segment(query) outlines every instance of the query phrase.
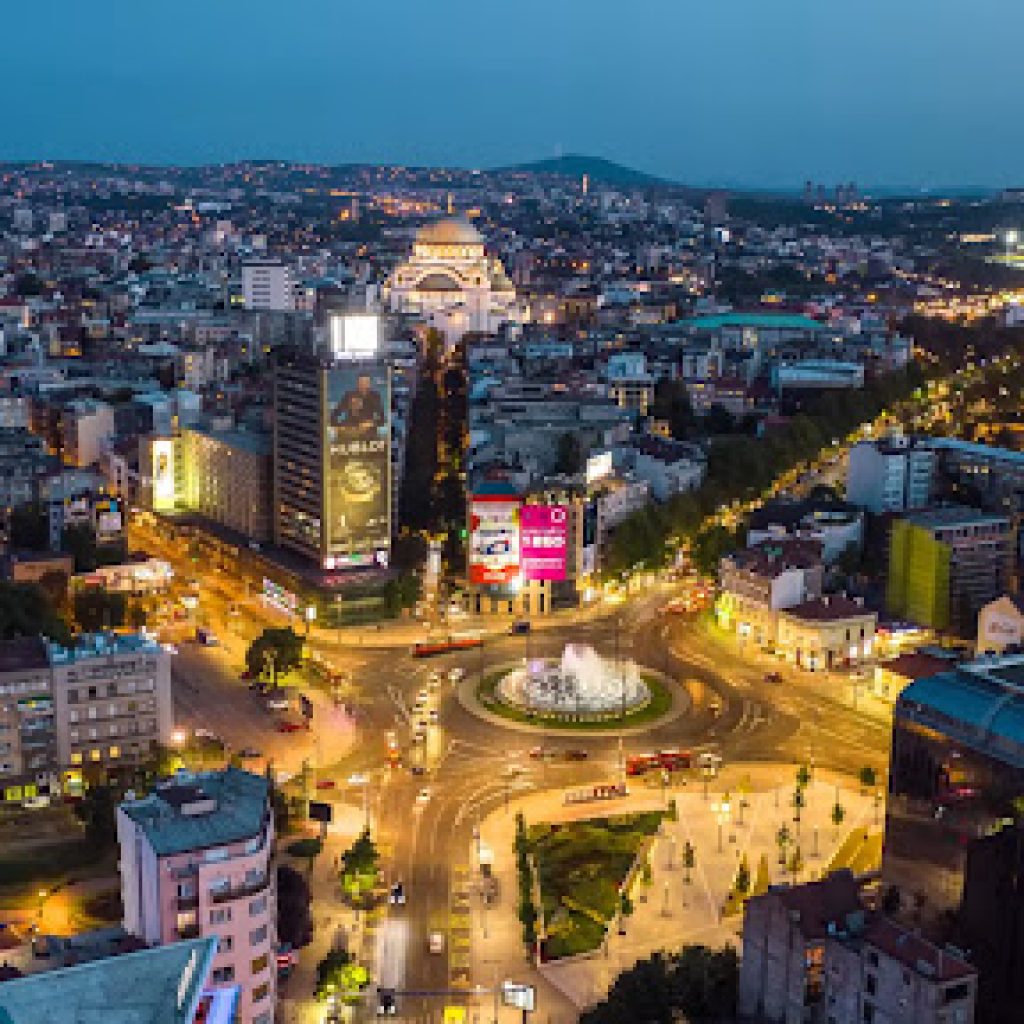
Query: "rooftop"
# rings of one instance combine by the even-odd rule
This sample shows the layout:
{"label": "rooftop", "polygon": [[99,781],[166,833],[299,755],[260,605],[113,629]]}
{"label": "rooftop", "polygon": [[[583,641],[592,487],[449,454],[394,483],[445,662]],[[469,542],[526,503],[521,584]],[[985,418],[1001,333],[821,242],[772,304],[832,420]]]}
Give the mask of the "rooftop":
{"label": "rooftop", "polygon": [[872,916],[863,934],[864,941],[889,957],[903,964],[917,973],[939,982],[947,982],[973,976],[977,973],[975,969],[959,958],[927,941],[920,934],[910,931],[885,916]]}
{"label": "rooftop", "polygon": [[899,716],[937,729],[967,746],[991,755],[997,746],[999,759],[1024,767],[1024,655],[988,656],[911,682],[903,691],[897,703],[897,712]]}
{"label": "rooftop", "polygon": [[0,644],[0,672],[13,672],[48,668],[49,662],[46,643],[41,637],[16,637]]}
{"label": "rooftop", "polygon": [[820,880],[793,887],[780,887],[772,889],[759,899],[778,899],[793,918],[805,939],[824,939],[829,933],[831,928],[845,922],[848,916],[861,911],[860,886],[849,869],[841,869]]}
{"label": "rooftop", "polygon": [[841,595],[827,595],[818,599],[809,601],[784,609],[780,614],[807,621],[829,621],[868,616],[874,617],[876,613],[865,608],[862,603]]}
{"label": "rooftop", "polygon": [[158,786],[155,792],[140,800],[122,803],[119,808],[142,830],[158,857],[219,846],[254,838],[262,832],[267,814],[269,783],[264,776],[230,767],[224,770],[199,773],[180,773]]}
{"label": "rooftop", "polygon": [[0,987],[0,1024],[191,1024],[215,955],[217,940],[212,937],[180,942],[4,982]]}
{"label": "rooftop", "polygon": [[906,513],[904,518],[913,525],[927,529],[952,528],[973,525],[982,525],[1003,523],[1008,525],[1009,521],[1006,516],[990,514],[970,507],[957,505],[949,505]]}
{"label": "rooftop", "polygon": [[820,564],[822,560],[822,544],[816,540],[791,539],[773,540],[761,542],[746,549],[739,550],[726,557],[740,570],[766,577],[774,578],[783,572],[796,568],[811,568]]}
{"label": "rooftop", "polygon": [[728,313],[694,317],[678,322],[683,326],[701,330],[716,330],[728,327],[745,327],[765,329],[816,331],[828,330],[828,325],[805,316],[780,313],[743,313],[733,312]]}
{"label": "rooftop", "polygon": [[420,244],[437,245],[482,245],[484,241],[479,231],[468,221],[462,218],[446,218],[441,220],[425,225],[417,231],[416,242]]}
{"label": "rooftop", "polygon": [[79,635],[73,647],[65,647],[56,643],[48,644],[51,663],[55,665],[95,658],[114,656],[132,653],[159,653],[162,649],[161,645],[154,639],[142,633],[119,634],[107,633],[95,633]]}

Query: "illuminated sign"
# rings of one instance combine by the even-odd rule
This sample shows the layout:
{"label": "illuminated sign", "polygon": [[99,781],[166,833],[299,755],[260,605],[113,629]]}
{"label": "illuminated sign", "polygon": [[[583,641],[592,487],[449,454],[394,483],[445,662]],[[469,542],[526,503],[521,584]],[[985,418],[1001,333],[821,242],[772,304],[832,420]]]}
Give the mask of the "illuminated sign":
{"label": "illuminated sign", "polygon": [[366,314],[332,314],[330,318],[330,345],[334,358],[365,358],[374,356],[378,351],[380,343],[379,333],[379,319],[376,315]]}
{"label": "illuminated sign", "polygon": [[332,567],[325,558],[325,568],[340,568],[347,565],[387,565],[390,546],[391,464],[390,381],[387,368],[381,364],[368,362],[335,365],[326,374],[326,406],[324,419],[326,462],[326,545],[329,558],[335,559]]}
{"label": "illuminated sign", "polygon": [[613,470],[612,453],[609,451],[599,453],[588,458],[586,464],[586,480],[587,484],[591,484],[610,475]]}
{"label": "illuminated sign", "polygon": [[174,472],[174,444],[171,438],[158,438],[153,440],[151,445],[152,459],[152,505],[154,510],[164,510],[173,509],[176,498],[176,492]]}
{"label": "illuminated sign", "polygon": [[521,511],[521,555],[523,579],[537,581],[561,581],[565,579],[567,567],[568,511],[567,506],[524,505]]}
{"label": "illuminated sign", "polygon": [[507,585],[518,579],[520,572],[520,503],[518,498],[511,496],[474,495],[470,503],[470,532],[469,577],[471,584]]}

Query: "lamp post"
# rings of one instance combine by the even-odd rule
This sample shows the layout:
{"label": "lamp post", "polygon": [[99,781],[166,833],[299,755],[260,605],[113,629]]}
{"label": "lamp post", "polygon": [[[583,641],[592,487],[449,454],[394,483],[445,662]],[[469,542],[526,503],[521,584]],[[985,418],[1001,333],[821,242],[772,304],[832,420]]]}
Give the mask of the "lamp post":
{"label": "lamp post", "polygon": [[306,606],[304,614],[305,626],[305,634],[308,639],[311,625],[316,619],[317,615],[317,608],[311,604]]}
{"label": "lamp post", "polygon": [[719,853],[723,853],[723,829],[730,819],[731,807],[728,798],[721,801],[712,803],[711,809],[716,819],[718,827],[718,843],[717,848]]}

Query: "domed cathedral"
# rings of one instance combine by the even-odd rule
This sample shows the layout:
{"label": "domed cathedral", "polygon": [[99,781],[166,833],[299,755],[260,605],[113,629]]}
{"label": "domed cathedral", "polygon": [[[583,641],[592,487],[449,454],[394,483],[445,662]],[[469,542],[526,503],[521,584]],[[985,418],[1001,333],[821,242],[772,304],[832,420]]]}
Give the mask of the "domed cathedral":
{"label": "domed cathedral", "polygon": [[522,324],[524,316],[513,286],[499,260],[487,256],[483,237],[473,225],[463,218],[449,217],[422,227],[418,232],[409,259],[396,267],[385,285],[385,300],[392,311],[420,317],[444,336],[448,346],[454,345],[468,332],[493,334],[506,322]]}

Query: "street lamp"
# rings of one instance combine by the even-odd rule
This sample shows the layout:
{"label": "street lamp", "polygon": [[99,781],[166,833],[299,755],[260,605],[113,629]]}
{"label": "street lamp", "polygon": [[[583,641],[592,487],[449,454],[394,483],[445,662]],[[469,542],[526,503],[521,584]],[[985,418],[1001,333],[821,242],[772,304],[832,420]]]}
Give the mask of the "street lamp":
{"label": "street lamp", "polygon": [[718,852],[723,853],[723,828],[729,821],[731,810],[731,806],[728,798],[718,802],[712,803],[711,808],[712,812],[715,816],[718,827]]}
{"label": "street lamp", "polygon": [[179,727],[173,730],[171,737],[171,741],[174,746],[179,748],[183,746],[187,737],[185,731]]}
{"label": "street lamp", "polygon": [[317,608],[311,604],[306,606],[305,611],[305,631],[307,638],[309,634],[311,624],[316,620],[317,614]]}

